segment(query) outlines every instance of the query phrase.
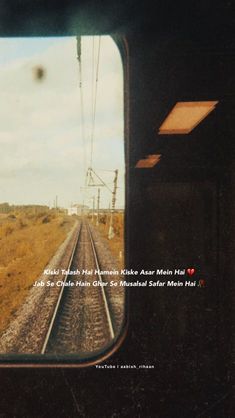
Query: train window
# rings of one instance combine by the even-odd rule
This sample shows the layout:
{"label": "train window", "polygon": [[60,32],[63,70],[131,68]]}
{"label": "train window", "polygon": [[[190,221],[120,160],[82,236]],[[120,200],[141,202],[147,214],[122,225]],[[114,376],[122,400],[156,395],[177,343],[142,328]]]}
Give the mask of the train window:
{"label": "train window", "polygon": [[2,363],[12,361],[85,363],[109,354],[114,348],[122,332],[125,316],[125,290],[122,285],[124,264],[124,202],[123,71],[118,47],[110,36],[78,37],[26,38],[5,38],[0,40],[0,107],[1,121],[0,132],[1,154],[0,201],[0,298],[1,308],[0,331],[0,358]]}

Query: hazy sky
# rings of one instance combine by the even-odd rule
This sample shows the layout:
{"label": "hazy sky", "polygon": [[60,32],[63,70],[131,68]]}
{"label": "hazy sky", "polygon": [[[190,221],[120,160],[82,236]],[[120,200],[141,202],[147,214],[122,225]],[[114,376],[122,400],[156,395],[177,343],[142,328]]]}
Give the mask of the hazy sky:
{"label": "hazy sky", "polygon": [[[82,37],[83,94],[84,100],[85,139],[86,147],[83,146],[82,136],[78,62],[76,56],[76,39],[73,37],[59,38],[0,39],[0,145],[1,153],[0,176],[0,201],[18,204],[52,204],[57,194],[59,206],[67,207],[71,203],[82,203],[83,199],[81,188],[84,184],[84,170],[89,166],[92,111],[92,68],[96,69],[98,45],[98,37],[95,37],[95,66],[92,67],[92,37]],[[113,173],[109,171],[100,171],[119,169],[118,193],[117,208],[124,205],[124,153],[123,130],[123,77],[121,59],[114,41],[109,36],[103,36],[101,41],[95,129],[94,136],[93,168],[112,188]],[[101,206],[107,206],[111,198],[110,192],[101,188]],[[39,66],[45,70],[45,77],[40,80],[36,80],[34,68]],[[91,205],[91,197],[98,192],[91,187],[85,194],[87,199],[85,203]]]}

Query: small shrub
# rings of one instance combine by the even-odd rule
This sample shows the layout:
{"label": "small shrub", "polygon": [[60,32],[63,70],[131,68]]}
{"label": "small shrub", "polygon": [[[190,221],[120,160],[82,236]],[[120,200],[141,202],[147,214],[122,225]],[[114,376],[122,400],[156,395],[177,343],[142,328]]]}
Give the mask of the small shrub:
{"label": "small shrub", "polygon": [[51,222],[51,220],[50,216],[46,215],[48,216],[44,216],[42,220],[42,223],[45,224]]}
{"label": "small shrub", "polygon": [[16,219],[16,216],[14,214],[10,214],[6,217],[9,219]]}

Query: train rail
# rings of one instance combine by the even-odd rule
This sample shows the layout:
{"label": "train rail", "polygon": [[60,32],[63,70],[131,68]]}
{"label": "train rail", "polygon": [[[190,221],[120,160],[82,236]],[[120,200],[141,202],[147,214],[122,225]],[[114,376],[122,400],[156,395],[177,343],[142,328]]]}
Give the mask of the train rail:
{"label": "train rail", "polygon": [[[81,270],[85,269],[90,273],[78,278],[68,274],[65,277],[63,283],[43,344],[41,351],[42,354],[76,354],[82,356],[91,352],[97,351],[108,345],[115,338],[115,329],[112,309],[110,309],[109,296],[103,285],[103,276],[96,271],[101,270],[95,244],[91,230],[87,221],[82,221],[69,263],[68,270]],[[66,286],[66,282],[75,282],[78,280],[83,280],[88,285],[80,286]],[[99,285],[93,286],[95,280]]]}

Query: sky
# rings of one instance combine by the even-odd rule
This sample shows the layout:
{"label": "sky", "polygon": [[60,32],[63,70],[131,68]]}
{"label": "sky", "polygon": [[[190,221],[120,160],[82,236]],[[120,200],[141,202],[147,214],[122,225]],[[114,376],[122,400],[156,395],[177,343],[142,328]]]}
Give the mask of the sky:
{"label": "sky", "polygon": [[[97,188],[91,187],[84,190],[85,172],[90,165],[92,121],[92,102],[94,105],[94,85],[91,80],[96,75],[99,37],[82,37],[82,87],[84,122],[82,126],[81,107],[81,91],[79,87],[79,67],[77,57],[76,38],[72,37],[61,38],[18,38],[0,39],[0,159],[0,202],[7,202],[11,204],[43,204],[51,206],[58,195],[58,206],[67,207],[72,203],[92,205],[92,196],[97,195]],[[101,36],[100,48],[92,163],[93,169],[112,189],[115,169],[119,170],[118,180],[117,207],[124,207],[124,132],[123,109],[123,71],[119,51],[111,37]],[[100,207],[108,207],[111,200],[111,193],[105,187],[101,187]],[[42,68],[44,76],[40,79],[35,76],[37,68]],[[93,42],[95,54],[93,60],[92,49]]]}

